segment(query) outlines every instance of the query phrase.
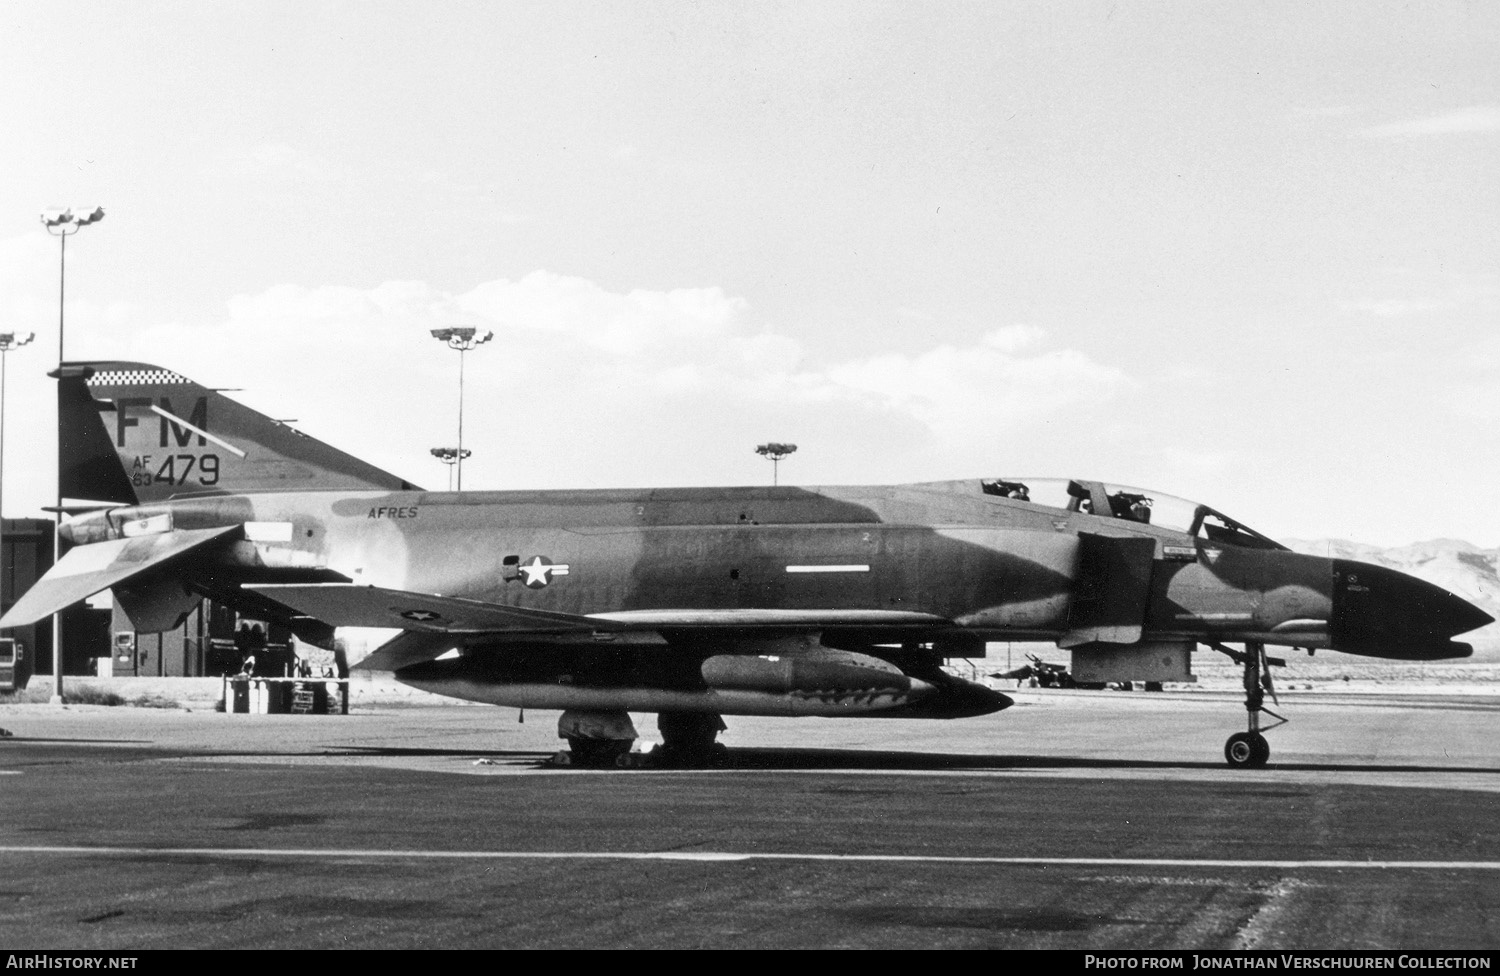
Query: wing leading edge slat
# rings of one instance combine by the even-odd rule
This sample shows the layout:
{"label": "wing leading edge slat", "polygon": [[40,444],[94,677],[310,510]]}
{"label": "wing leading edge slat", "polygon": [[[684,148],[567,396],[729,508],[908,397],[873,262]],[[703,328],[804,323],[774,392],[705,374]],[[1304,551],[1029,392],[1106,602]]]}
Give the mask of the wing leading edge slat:
{"label": "wing leading edge slat", "polygon": [[434,633],[532,632],[549,633],[610,629],[581,616],[380,587],[345,584],[261,584],[245,588],[335,627],[396,628]]}

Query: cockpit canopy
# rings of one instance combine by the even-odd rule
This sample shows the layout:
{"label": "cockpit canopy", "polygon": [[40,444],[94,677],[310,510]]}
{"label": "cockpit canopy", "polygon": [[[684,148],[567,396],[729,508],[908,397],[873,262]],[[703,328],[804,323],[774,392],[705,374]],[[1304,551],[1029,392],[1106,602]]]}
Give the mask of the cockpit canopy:
{"label": "cockpit canopy", "polygon": [[1044,478],[999,478],[981,481],[983,493],[1041,506],[1153,525],[1194,536],[1219,544],[1262,549],[1282,549],[1286,547],[1206,505],[1151,490],[1091,481]]}

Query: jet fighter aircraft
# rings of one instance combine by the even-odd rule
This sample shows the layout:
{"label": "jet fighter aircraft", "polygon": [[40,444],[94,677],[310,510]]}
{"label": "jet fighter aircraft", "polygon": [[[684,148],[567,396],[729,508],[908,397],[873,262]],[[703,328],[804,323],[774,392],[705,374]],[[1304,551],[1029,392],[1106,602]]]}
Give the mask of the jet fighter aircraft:
{"label": "jet fighter aircraft", "polygon": [[1379,566],[1297,554],[1212,507],[1145,490],[1084,479],[990,478],[888,486],[425,492],[156,365],[122,362],[67,363],[58,374],[65,496],[89,500],[61,530],[72,549],[0,620],[0,628],[28,624],[108,588],[139,631],[169,630],[204,597],[283,624],[305,640],[329,647],[339,627],[391,627],[401,632],[358,664],[437,694],[516,707],[560,710],[559,732],[579,761],[614,762],[637,738],[629,712],[658,712],[664,758],[701,759],[713,753],[724,715],[964,718],[1000,711],[1009,697],[944,670],[944,659],[983,657],[987,641],[1051,641],[1070,651],[1079,682],[1192,681],[1192,653],[1200,644],[1226,653],[1244,667],[1248,728],[1227,740],[1224,756],[1232,766],[1261,766],[1270,757],[1263,722],[1274,645],[1419,660],[1467,656],[1471,648],[1451,638],[1491,622],[1489,615],[1439,587]]}

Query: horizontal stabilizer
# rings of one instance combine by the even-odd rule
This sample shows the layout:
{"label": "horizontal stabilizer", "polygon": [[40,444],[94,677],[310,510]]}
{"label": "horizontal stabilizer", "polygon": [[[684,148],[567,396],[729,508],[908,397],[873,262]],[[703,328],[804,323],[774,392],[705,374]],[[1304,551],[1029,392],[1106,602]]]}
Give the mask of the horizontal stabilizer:
{"label": "horizontal stabilizer", "polygon": [[105,541],[78,546],[67,553],[32,586],[0,621],[0,629],[28,625],[120,583],[126,582],[210,542],[241,530],[237,524],[218,528],[174,531],[151,535]]}
{"label": "horizontal stabilizer", "polygon": [[345,584],[265,584],[245,588],[335,627],[397,628],[432,633],[482,633],[506,631],[548,633],[576,630],[613,629],[587,617],[393,589]]}

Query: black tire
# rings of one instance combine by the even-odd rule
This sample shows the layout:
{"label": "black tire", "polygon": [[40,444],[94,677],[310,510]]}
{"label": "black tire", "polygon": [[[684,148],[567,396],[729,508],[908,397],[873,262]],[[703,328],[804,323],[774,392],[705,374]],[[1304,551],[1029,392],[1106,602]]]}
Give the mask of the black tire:
{"label": "black tire", "polygon": [[633,740],[604,740],[568,739],[569,749],[575,764],[585,766],[615,766],[617,759],[629,753]]}
{"label": "black tire", "polygon": [[1253,732],[1252,737],[1253,758],[1252,765],[1258,767],[1265,766],[1269,759],[1271,750],[1268,742],[1263,735]]}
{"label": "black tire", "polygon": [[1239,768],[1252,768],[1260,764],[1256,762],[1257,750],[1255,740],[1259,738],[1263,743],[1264,739],[1257,734],[1248,732],[1241,732],[1230,736],[1226,742],[1224,752],[1227,763],[1232,767]]}

